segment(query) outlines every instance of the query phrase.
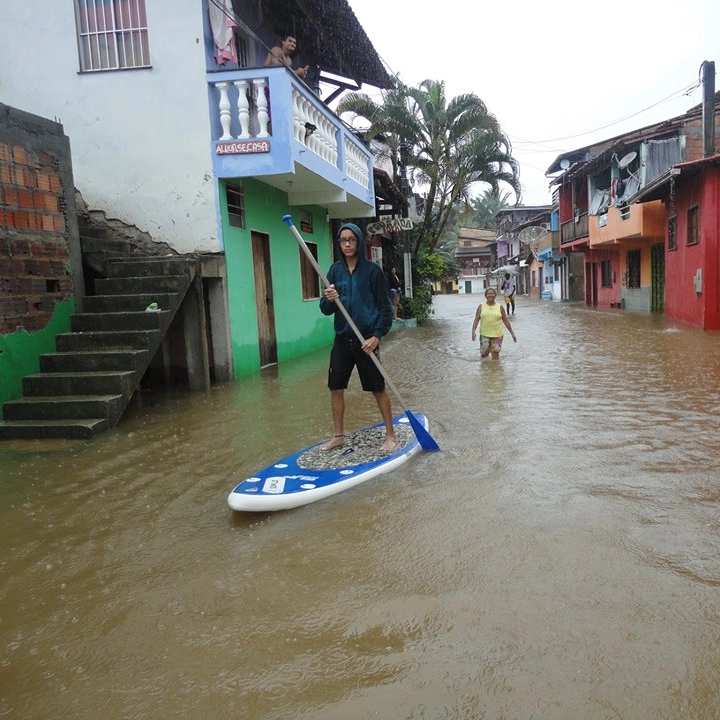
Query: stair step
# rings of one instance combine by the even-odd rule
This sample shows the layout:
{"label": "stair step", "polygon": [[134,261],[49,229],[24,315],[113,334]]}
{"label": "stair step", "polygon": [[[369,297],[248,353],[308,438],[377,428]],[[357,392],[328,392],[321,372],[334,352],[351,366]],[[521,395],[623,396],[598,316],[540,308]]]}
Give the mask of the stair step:
{"label": "stair step", "polygon": [[[98,252],[96,273],[109,275],[93,281],[96,294],[85,298],[82,312],[72,315],[70,321],[71,332],[56,335],[56,352],[40,356],[40,372],[22,378],[23,398],[4,403],[0,431],[0,439],[69,438],[89,438],[116,425],[159,346],[172,318],[195,277],[200,262],[197,257],[167,255],[148,258],[126,257],[112,258],[106,247]],[[153,303],[157,303],[158,311],[145,310]]]}
{"label": "stair step", "polygon": [[105,419],[122,410],[125,400],[123,395],[70,395],[68,396],[40,397],[25,397],[15,401],[6,402],[3,406],[4,421],[15,421],[78,420],[92,418]]}
{"label": "stair step", "polygon": [[148,355],[147,351],[139,349],[135,350],[89,350],[78,352],[61,352],[42,355],[40,359],[40,371],[45,373],[79,372],[113,370],[139,370],[145,365]]}
{"label": "stair step", "polygon": [[35,439],[58,438],[85,439],[90,438],[99,433],[109,429],[108,420],[101,418],[81,418],[69,420],[49,420],[45,421],[23,420],[0,422],[0,439]]}
{"label": "stair step", "polygon": [[132,276],[136,277],[174,275],[191,275],[194,271],[197,262],[196,258],[189,258],[185,256],[173,256],[146,257],[139,259],[113,260],[108,263],[106,269],[107,275],[112,278]]}
{"label": "stair step", "polygon": [[144,311],[151,303],[155,302],[161,310],[170,310],[176,302],[177,293],[157,293],[150,293],[118,294],[88,296],[84,298],[84,311],[90,313],[129,311]]}
{"label": "stair step", "polygon": [[56,347],[59,352],[72,352],[85,350],[98,349],[108,350],[113,349],[148,349],[153,343],[159,334],[159,330],[128,330],[126,331],[100,331],[65,333],[56,336]]}
{"label": "stair step", "polygon": [[129,398],[133,388],[133,383],[136,373],[132,371],[99,371],[95,372],[59,373],[40,373],[26,376],[22,378],[24,395],[30,397],[51,396],[49,397],[85,394],[101,395],[106,394],[122,394]]}
{"label": "stair step", "polygon": [[144,276],[101,278],[95,280],[95,290],[98,295],[132,294],[139,293],[157,293],[168,292],[175,293],[182,292],[189,286],[190,278],[186,275],[161,275],[159,276]]}
{"label": "stair step", "polygon": [[139,330],[159,329],[163,320],[168,316],[168,311],[148,312],[144,311],[136,312],[116,312],[82,313],[71,315],[71,328],[73,332]]}

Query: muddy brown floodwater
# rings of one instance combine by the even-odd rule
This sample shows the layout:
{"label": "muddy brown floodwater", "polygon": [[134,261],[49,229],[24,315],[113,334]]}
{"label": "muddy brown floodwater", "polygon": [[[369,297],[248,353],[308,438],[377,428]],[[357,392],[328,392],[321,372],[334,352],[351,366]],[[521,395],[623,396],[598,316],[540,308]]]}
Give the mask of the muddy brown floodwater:
{"label": "muddy brown floodwater", "polygon": [[[506,342],[499,362],[481,361],[469,334],[478,296],[436,296],[434,317],[421,328],[394,331],[382,346],[384,363],[410,409],[427,414],[442,452],[421,454],[391,473],[304,508],[273,514],[233,514],[225,502],[231,487],[258,468],[331,433],[325,351],[203,393],[146,393],[115,430],[88,441],[0,442],[0,719],[203,720],[500,720],[699,720],[720,718],[720,335],[674,325],[663,318],[519,298],[515,325],[519,343]],[[377,421],[374,400],[362,396],[355,379],[349,393],[347,427],[363,427]]]}

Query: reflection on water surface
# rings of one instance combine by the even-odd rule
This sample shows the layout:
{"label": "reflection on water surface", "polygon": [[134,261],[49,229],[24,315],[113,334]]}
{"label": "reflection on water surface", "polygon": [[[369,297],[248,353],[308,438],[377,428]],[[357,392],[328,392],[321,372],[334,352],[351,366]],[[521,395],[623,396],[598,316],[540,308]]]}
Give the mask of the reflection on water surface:
{"label": "reflection on water surface", "polygon": [[[0,718],[224,718],[300,720],[534,718],[563,719],[717,717],[720,665],[717,592],[720,583],[718,445],[720,335],[670,325],[664,318],[520,299],[513,323],[519,343],[505,343],[500,362],[481,361],[469,334],[478,296],[436,296],[434,318],[420,329],[395,331],[383,344],[384,364],[412,411],[427,413],[442,452],[419,455],[396,471],[317,504],[284,513],[245,515],[229,512],[225,496],[236,482],[278,457],[323,438],[330,432],[325,351],[202,394],[149,393],[114,431],[89,441],[7,442],[0,443]],[[348,396],[348,428],[377,423],[375,402],[353,385]]]}

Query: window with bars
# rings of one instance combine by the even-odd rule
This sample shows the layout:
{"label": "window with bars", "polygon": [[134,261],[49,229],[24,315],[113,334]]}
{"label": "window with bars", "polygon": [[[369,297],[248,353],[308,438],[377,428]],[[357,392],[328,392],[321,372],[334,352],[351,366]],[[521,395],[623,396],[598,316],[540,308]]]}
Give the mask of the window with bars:
{"label": "window with bars", "polygon": [[244,192],[242,187],[233,185],[228,183],[226,186],[226,194],[228,218],[229,224],[234,227],[245,228]]}
{"label": "window with bars", "polygon": [[74,0],[80,64],[81,72],[151,67],[145,0]]}
{"label": "window with bars", "polygon": [[673,251],[677,250],[677,216],[673,216],[668,219],[668,250]]}
{"label": "window with bars", "polygon": [[[300,263],[302,290],[302,296],[303,300],[311,300],[320,298],[319,279],[313,265],[306,256],[302,249],[300,249]],[[308,249],[316,261],[318,256],[316,243],[306,242]]]}
{"label": "window with bars", "polygon": [[627,278],[626,287],[632,289],[639,289],[641,286],[641,250],[633,250],[627,252]]}
{"label": "window with bars", "polygon": [[687,246],[694,245],[699,243],[699,206],[694,206],[689,209],[687,213]]}

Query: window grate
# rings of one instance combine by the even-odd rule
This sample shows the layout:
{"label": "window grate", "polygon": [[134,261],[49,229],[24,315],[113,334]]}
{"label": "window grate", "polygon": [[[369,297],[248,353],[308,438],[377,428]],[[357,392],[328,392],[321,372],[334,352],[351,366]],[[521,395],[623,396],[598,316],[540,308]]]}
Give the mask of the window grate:
{"label": "window grate", "polygon": [[234,227],[245,228],[244,192],[242,187],[228,184],[226,186],[226,194],[228,218],[229,224]]}
{"label": "window grate", "polygon": [[75,11],[81,72],[87,72],[136,68],[146,68],[151,66],[145,0],[75,0]]}
{"label": "window grate", "polygon": [[687,245],[689,246],[698,244],[700,239],[699,232],[699,208],[697,205],[688,209],[687,214]]}
{"label": "window grate", "polygon": [[671,216],[668,221],[668,250],[671,251],[677,250],[677,216]]}

